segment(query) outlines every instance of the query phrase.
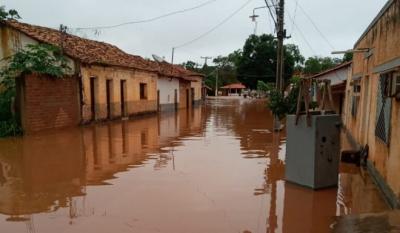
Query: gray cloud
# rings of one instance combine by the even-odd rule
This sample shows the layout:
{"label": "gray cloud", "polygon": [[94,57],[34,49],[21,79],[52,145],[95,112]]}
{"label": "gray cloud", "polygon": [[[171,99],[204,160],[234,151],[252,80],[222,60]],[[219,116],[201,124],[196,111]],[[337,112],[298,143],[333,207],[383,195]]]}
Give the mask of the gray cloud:
{"label": "gray cloud", "polygon": [[[1,5],[18,10],[24,22],[57,28],[59,24],[64,24],[70,27],[78,27],[112,25],[128,21],[146,19],[173,11],[191,7],[206,1],[204,0],[99,0],[71,0],[65,1],[43,0],[3,0]],[[150,58],[153,53],[170,59],[172,47],[189,41],[213,27],[241,6],[247,0],[218,0],[213,3],[196,10],[176,15],[153,22],[126,26],[114,29],[104,30],[97,36],[91,31],[81,32],[89,38],[111,43],[130,53]],[[383,6],[387,0],[298,0],[300,5],[314,21],[336,50],[351,49],[354,43]],[[200,56],[214,56],[226,54],[242,47],[246,38],[253,32],[254,25],[249,18],[254,7],[266,5],[263,0],[253,0],[250,4],[217,30],[200,40],[183,48],[177,49],[175,60],[178,64],[189,59],[201,63]],[[287,0],[286,9],[295,20],[296,24],[304,35],[305,40],[294,26],[287,15],[286,17],[286,28],[293,37],[285,43],[296,43],[306,57],[315,55],[328,56],[332,50],[328,43],[318,33],[300,8],[295,12],[296,0]],[[259,17],[258,33],[271,33],[271,25],[266,10],[258,10]],[[305,39],[312,47],[307,45]]]}

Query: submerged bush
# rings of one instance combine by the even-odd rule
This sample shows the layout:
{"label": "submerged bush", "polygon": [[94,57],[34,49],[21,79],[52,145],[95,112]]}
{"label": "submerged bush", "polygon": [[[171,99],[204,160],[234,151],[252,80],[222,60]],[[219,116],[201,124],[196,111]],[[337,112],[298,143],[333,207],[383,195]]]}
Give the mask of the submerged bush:
{"label": "submerged bush", "polygon": [[0,121],[0,137],[15,136],[22,135],[23,131],[22,128],[18,122],[14,119],[9,119],[11,120]]}

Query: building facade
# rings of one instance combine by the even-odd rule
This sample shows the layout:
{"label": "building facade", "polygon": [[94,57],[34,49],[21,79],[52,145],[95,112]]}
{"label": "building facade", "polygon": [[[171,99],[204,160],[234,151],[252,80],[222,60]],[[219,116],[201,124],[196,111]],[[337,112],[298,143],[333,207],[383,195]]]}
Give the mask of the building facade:
{"label": "building facade", "polygon": [[345,109],[343,118],[347,133],[355,145],[360,146],[368,145],[369,149],[368,168],[389,202],[394,207],[400,207],[400,139],[400,95],[400,0],[389,0],[355,45],[353,62],[351,74],[347,80]]}
{"label": "building facade", "polygon": [[[186,70],[182,67],[169,64],[150,61],[137,56],[128,54],[116,47],[106,43],[85,39],[49,28],[22,23],[14,20],[0,22],[0,58],[8,57],[29,44],[44,43],[60,47],[67,59],[71,72],[65,77],[59,80],[53,77],[32,75],[32,77],[22,77],[17,84],[17,104],[21,114],[21,124],[26,132],[66,127],[93,122],[127,117],[137,115],[152,113],[168,108],[172,105],[182,108],[191,107],[192,97],[190,86],[194,78],[202,79],[202,75]],[[182,100],[182,104],[178,104]]]}
{"label": "building facade", "polygon": [[[320,81],[325,80],[329,80],[331,85],[333,104],[334,111],[339,114],[342,114],[345,97],[346,84],[348,75],[351,70],[351,62],[347,62],[337,66],[333,68],[322,72],[311,77],[313,79]],[[318,96],[319,98],[322,96]]]}

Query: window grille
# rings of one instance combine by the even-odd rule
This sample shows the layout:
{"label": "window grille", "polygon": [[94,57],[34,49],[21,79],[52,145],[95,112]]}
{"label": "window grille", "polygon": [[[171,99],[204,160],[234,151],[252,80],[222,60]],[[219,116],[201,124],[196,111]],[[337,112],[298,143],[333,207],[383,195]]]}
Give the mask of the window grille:
{"label": "window grille", "polygon": [[388,145],[390,140],[390,129],[391,113],[391,109],[392,105],[391,98],[387,94],[388,87],[391,76],[388,74],[384,74],[380,76],[378,84],[377,103],[376,124],[375,135],[380,139],[386,144]]}

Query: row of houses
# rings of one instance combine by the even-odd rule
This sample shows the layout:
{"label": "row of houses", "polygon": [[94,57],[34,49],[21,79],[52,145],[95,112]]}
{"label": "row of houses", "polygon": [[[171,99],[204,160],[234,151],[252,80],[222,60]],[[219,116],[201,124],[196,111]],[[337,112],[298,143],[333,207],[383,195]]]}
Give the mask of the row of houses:
{"label": "row of houses", "polygon": [[328,79],[332,81],[335,108],[342,116],[346,137],[355,148],[368,148],[368,161],[367,166],[370,173],[392,207],[400,209],[400,86],[400,0],[389,0],[356,43],[353,49],[353,62],[346,63],[325,72],[314,76],[315,79]]}
{"label": "row of houses", "polygon": [[17,96],[16,103],[23,129],[28,132],[72,126],[98,121],[122,118],[161,111],[189,108],[200,103],[203,97],[203,75],[187,70],[182,67],[164,62],[153,61],[137,56],[126,53],[115,46],[102,42],[86,39],[49,28],[27,24],[13,20],[0,22],[0,59],[8,57],[29,44],[44,43],[61,47],[63,53],[67,59],[67,64],[71,67],[71,71],[67,78],[57,79],[34,74],[22,77],[17,79]]}

